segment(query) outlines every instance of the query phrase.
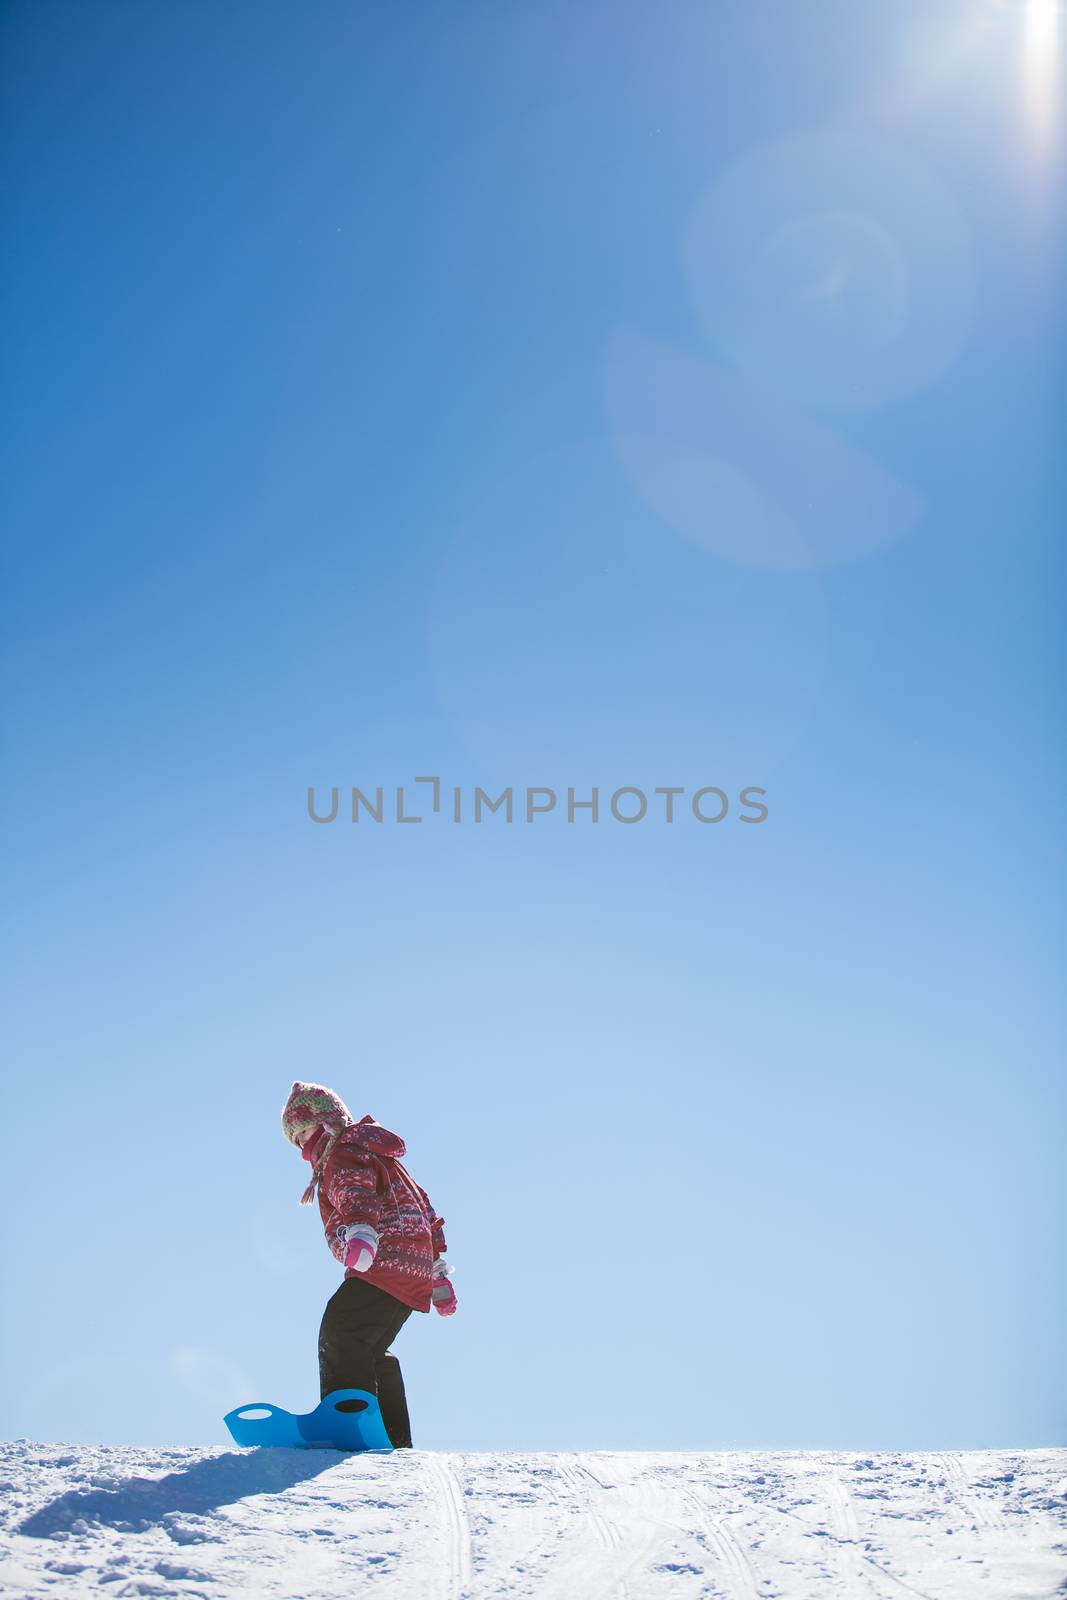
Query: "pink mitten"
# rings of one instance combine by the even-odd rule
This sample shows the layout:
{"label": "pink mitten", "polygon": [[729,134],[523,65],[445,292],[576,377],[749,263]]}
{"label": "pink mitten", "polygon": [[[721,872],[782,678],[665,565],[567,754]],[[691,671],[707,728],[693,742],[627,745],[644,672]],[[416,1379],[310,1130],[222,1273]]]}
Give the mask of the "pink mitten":
{"label": "pink mitten", "polygon": [[376,1256],[379,1237],[375,1229],[367,1225],[356,1224],[346,1226],[338,1231],[339,1240],[344,1246],[344,1267],[361,1273],[366,1271],[372,1266]]}
{"label": "pink mitten", "polygon": [[434,1263],[431,1295],[432,1305],[441,1316],[450,1316],[455,1313],[458,1303],[457,1297],[450,1280],[452,1269],[441,1257]]}

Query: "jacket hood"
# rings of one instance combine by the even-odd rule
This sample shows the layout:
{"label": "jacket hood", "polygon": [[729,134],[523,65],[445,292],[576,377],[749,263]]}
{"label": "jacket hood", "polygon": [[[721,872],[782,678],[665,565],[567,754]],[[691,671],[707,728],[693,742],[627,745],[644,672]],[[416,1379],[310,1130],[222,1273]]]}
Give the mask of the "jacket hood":
{"label": "jacket hood", "polygon": [[354,1146],[370,1153],[400,1159],[406,1152],[406,1144],[400,1136],[386,1128],[368,1114],[344,1130],[337,1143],[347,1146]]}

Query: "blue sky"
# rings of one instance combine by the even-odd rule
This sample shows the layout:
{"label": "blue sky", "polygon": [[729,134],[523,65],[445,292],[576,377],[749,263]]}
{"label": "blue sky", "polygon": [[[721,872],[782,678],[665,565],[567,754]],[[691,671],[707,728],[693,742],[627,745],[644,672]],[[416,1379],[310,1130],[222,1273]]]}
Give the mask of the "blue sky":
{"label": "blue sky", "polygon": [[[448,1222],[461,1313],[410,1324],[401,1337],[418,1443],[438,1448],[1039,1446],[1064,1439],[1052,1354],[1062,1343],[1062,748],[1057,741],[1064,470],[1062,40],[1047,2],[453,6],[36,4],[4,10],[5,401],[8,1135],[1,1429],[42,1438],[221,1442],[221,1412],[245,1399],[314,1403],[316,1324],[336,1276],[277,1117],[293,1077],[323,1080],[407,1138],[412,1166]],[[407,785],[423,773],[451,787],[600,789],[602,819],[313,825],[305,790]],[[606,800],[621,785],[767,789],[767,822],[612,821]]]}

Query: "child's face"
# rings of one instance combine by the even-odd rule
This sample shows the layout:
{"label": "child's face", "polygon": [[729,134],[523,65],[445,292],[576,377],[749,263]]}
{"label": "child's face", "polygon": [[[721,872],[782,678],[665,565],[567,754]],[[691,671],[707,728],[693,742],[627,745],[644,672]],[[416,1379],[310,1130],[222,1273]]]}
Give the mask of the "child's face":
{"label": "child's face", "polygon": [[310,1124],[305,1127],[296,1131],[296,1135],[301,1151],[304,1150],[309,1140],[313,1137],[317,1130],[316,1124]]}

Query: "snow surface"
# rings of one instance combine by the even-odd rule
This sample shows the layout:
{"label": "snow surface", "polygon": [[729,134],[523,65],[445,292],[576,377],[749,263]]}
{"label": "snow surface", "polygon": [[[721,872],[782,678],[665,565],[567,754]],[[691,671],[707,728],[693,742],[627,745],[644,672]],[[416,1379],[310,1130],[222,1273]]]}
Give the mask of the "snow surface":
{"label": "snow surface", "polygon": [[357,1456],[298,1450],[149,1449],[17,1443],[0,1446],[0,1596],[262,1596],[312,1600],[358,1594],[438,1600],[493,1596],[573,1600],[716,1597],[732,1600],[841,1596],[863,1600],[1026,1600],[1063,1593],[1067,1575],[1067,1452],[1049,1450],[865,1456],[814,1452],[443,1454],[419,1451]]}

